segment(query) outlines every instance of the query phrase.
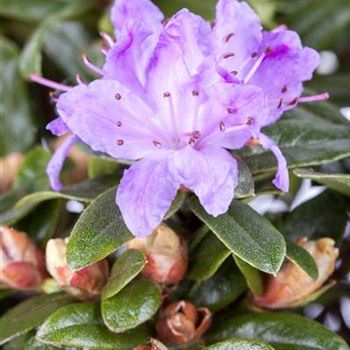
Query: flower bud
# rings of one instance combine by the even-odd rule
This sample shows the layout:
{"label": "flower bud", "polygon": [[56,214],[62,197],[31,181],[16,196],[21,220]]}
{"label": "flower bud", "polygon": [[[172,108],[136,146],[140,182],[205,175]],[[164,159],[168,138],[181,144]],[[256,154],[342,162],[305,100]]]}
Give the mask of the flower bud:
{"label": "flower bud", "polygon": [[3,158],[0,158],[0,194],[2,194],[10,190],[11,190],[13,183],[21,165],[23,161],[23,155],[18,153],[13,153]]}
{"label": "flower bud", "polygon": [[151,338],[150,343],[149,345],[141,345],[134,348],[133,350],[168,350],[168,348],[162,343],[158,340],[153,338]]}
{"label": "flower bud", "polygon": [[47,276],[45,268],[45,261],[43,253],[40,250],[28,237],[25,233],[17,231],[11,227],[0,225],[0,244],[1,248],[0,267],[0,282],[10,287],[21,290],[39,290],[42,283]]}
{"label": "flower bud", "polygon": [[170,227],[163,223],[155,229],[151,235],[145,238],[135,238],[129,242],[129,248],[136,249],[144,253],[147,259],[147,262],[142,272],[142,274],[158,283],[163,283],[167,285],[175,284],[182,280],[187,270],[188,260],[187,247],[185,241],[180,238]]}
{"label": "flower bud", "polygon": [[206,308],[197,308],[191,303],[184,301],[172,303],[166,307],[163,314],[156,324],[156,329],[159,339],[168,345],[176,345],[189,344],[198,341],[211,324],[211,312]]}
{"label": "flower bud", "polygon": [[48,241],[46,248],[46,262],[47,268],[51,276],[56,280],[60,287],[70,294],[81,300],[88,300],[93,299],[99,296],[103,285],[107,282],[108,276],[108,264],[106,260],[102,260],[96,263],[86,267],[78,271],[72,271],[67,264],[66,254],[66,250],[68,239],[52,239]]}
{"label": "flower bud", "polygon": [[308,251],[314,259],[317,266],[319,275],[316,281],[309,276],[298,266],[290,261],[286,261],[276,277],[268,276],[265,282],[265,286],[263,295],[254,298],[254,303],[262,307],[272,309],[277,309],[293,307],[319,289],[330,276],[333,272],[335,268],[335,263],[340,251],[334,247],[335,242],[329,238],[324,238],[314,241],[309,241],[305,238],[299,241],[298,244]]}

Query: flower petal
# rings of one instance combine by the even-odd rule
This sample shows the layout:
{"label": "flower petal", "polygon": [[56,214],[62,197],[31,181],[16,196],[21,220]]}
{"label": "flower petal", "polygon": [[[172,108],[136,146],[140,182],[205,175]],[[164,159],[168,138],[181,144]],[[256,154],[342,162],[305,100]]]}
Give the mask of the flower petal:
{"label": "flower petal", "polygon": [[257,136],[263,148],[270,149],[276,158],[277,162],[277,172],[273,182],[276,187],[285,192],[288,192],[289,188],[289,177],[287,165],[286,160],[281,152],[281,151],[274,141],[272,139],[261,133]]}
{"label": "flower petal", "polygon": [[234,190],[238,182],[238,173],[236,160],[232,157],[228,151],[218,148],[206,148],[201,150],[197,150],[189,146],[172,153],[169,165],[176,176],[176,181],[193,191],[198,197],[203,206],[210,215],[217,216],[226,212],[234,196]]}
{"label": "flower petal", "polygon": [[58,136],[62,136],[70,131],[69,129],[61,117],[58,117],[47,124],[46,129],[48,129],[53,135]]}
{"label": "flower petal", "polygon": [[106,153],[116,158],[121,158],[133,160],[141,158],[157,150],[154,141],[162,142],[162,131],[156,126],[152,120],[154,116],[152,110],[139,98],[116,81],[103,79],[94,81],[88,85],[80,85],[73,88],[67,92],[61,95],[57,103],[57,109],[61,117],[71,131],[94,150]]}
{"label": "flower petal", "polygon": [[167,154],[164,152],[161,157],[144,159],[133,164],[129,169],[125,171],[117,191],[116,202],[120,209],[127,226],[134,235],[138,237],[144,237],[150,235],[163,218],[170,206],[177,192],[179,185],[169,171]]}
{"label": "flower petal", "polygon": [[46,172],[49,178],[50,184],[52,188],[56,191],[58,191],[62,188],[62,184],[59,179],[59,175],[62,169],[65,160],[68,154],[70,149],[73,145],[79,141],[78,137],[74,135],[70,135],[63,141],[61,145],[57,148],[48,164]]}

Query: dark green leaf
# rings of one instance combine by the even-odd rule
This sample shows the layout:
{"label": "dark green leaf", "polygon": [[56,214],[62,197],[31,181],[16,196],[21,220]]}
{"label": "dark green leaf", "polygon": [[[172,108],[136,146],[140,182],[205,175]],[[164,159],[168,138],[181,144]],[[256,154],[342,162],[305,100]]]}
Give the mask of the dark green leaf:
{"label": "dark green leaf", "polygon": [[275,349],[284,350],[350,350],[343,339],[320,324],[316,322],[301,316],[293,314],[281,313],[267,313],[265,314],[249,314],[236,317],[217,324],[208,336],[211,343],[225,339],[234,336],[240,336],[261,339],[271,344]]}
{"label": "dark green leaf", "polygon": [[316,264],[312,256],[305,249],[291,241],[287,241],[287,255],[290,260],[304,270],[312,279],[317,280],[318,276],[318,269]]}
{"label": "dark green leaf", "polygon": [[119,292],[131,281],[141,272],[146,263],[146,259],[144,255],[138,250],[131,249],[126,251],[119,257],[117,259],[114,264],[110,275],[109,280],[102,290],[102,299],[110,298]]}
{"label": "dark green leaf", "polygon": [[187,274],[187,277],[194,280],[199,281],[205,280],[211,277],[218,269],[226,259],[231,253],[226,247],[213,233],[208,233],[205,237],[201,242],[195,252],[191,256],[190,268]]}
{"label": "dark green leaf", "polygon": [[160,289],[156,284],[149,280],[143,279],[139,279],[133,281],[121,290],[119,293],[108,299],[103,300],[101,304],[102,316],[105,324],[110,330],[117,333],[121,333],[134,328],[150,319],[157,311],[159,309],[161,301],[161,293]]}
{"label": "dark green leaf", "polygon": [[[1,60],[0,71],[2,91],[1,94],[0,131],[0,155],[3,156],[12,152],[23,152],[33,143],[36,129],[33,122],[32,113],[30,106],[30,101],[26,85],[19,75],[18,64],[19,50],[15,44],[4,37],[0,37],[0,42]],[[3,3],[2,8],[3,11]]]}
{"label": "dark green leaf", "polygon": [[212,277],[202,282],[194,283],[190,288],[185,295],[186,299],[192,301],[195,305],[207,307],[213,311],[217,311],[222,309],[233,302],[246,291],[246,284],[244,279],[237,267],[231,259],[226,261]]}
{"label": "dark green leaf", "polygon": [[248,287],[253,293],[255,295],[259,295],[263,293],[264,286],[262,277],[261,272],[238,257],[233,254],[233,257],[238,267],[245,279]]}
{"label": "dark green leaf", "polygon": [[330,237],[339,242],[345,230],[347,219],[346,207],[347,205],[344,199],[337,195],[337,194],[326,191],[314,198],[302,204],[296,208],[284,219],[280,229],[290,240],[295,241],[302,237],[307,237],[311,239],[315,239],[325,237]]}
{"label": "dark green leaf", "polygon": [[202,349],[207,350],[274,350],[274,348],[270,345],[260,340],[241,337],[235,337],[206,347]]}
{"label": "dark green leaf", "polygon": [[108,190],[96,198],[85,210],[79,218],[71,233],[69,242],[67,248],[67,260],[72,269],[79,269],[98,261],[102,259],[114,251],[133,237],[127,228],[124,222],[118,207],[115,202],[115,197],[116,189],[115,187]]}
{"label": "dark green leaf", "polygon": [[350,174],[326,174],[309,170],[303,169],[294,169],[294,174],[299,177],[302,178],[310,179],[316,182],[326,186],[329,188],[339,192],[345,195],[350,196]]}
{"label": "dark green leaf", "polygon": [[44,343],[60,346],[73,346],[85,348],[93,348],[101,350],[107,349],[120,350],[128,350],[140,344],[147,342],[148,337],[144,330],[140,329],[122,334],[115,334],[109,331],[103,324],[100,313],[99,306],[97,303],[80,303],[66,306],[61,308],[51,315],[40,328],[37,334],[37,338]]}
{"label": "dark green leaf", "polygon": [[191,207],[196,216],[206,224],[229,249],[233,253],[251,265],[262,271],[273,274],[277,273],[284,259],[286,250],[285,243],[283,237],[273,225],[250,207],[235,200],[232,203],[227,213],[221,215],[215,218],[208,214],[194,197],[191,201]]}
{"label": "dark green leaf", "polygon": [[19,304],[4,314],[0,320],[0,327],[1,331],[0,338],[0,345],[15,337],[25,333],[41,324],[48,317],[55,311],[62,306],[71,302],[72,298],[65,294],[52,294],[48,295],[40,295],[27,300]]}
{"label": "dark green leaf", "polygon": [[237,162],[238,162],[239,180],[238,185],[235,189],[235,198],[240,199],[238,198],[243,198],[250,197],[254,196],[254,180],[249,168],[242,160],[238,159]]}
{"label": "dark green leaf", "polygon": [[185,201],[187,197],[187,192],[183,191],[178,191],[178,192],[170,207],[164,217],[163,220],[166,220],[172,216],[181,208]]}

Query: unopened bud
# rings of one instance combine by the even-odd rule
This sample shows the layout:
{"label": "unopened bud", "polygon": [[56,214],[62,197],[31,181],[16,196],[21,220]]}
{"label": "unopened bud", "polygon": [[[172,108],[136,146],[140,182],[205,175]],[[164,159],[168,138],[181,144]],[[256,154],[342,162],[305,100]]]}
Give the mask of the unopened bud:
{"label": "unopened bud", "polygon": [[44,256],[40,249],[31,241],[25,233],[17,231],[11,227],[0,225],[0,244],[1,248],[0,267],[0,282],[10,287],[21,290],[39,290],[42,283],[47,276],[45,268],[45,261]]}
{"label": "unopened bud", "polygon": [[104,284],[107,282],[108,276],[108,264],[106,260],[102,260],[96,263],[86,267],[78,271],[74,271],[69,268],[66,257],[66,250],[68,239],[52,239],[48,241],[46,248],[46,260],[47,268],[50,274],[57,282],[62,289],[81,300],[89,300],[98,297]]}
{"label": "unopened bud", "polygon": [[315,241],[307,241],[307,239],[300,240],[298,244],[308,251],[314,259],[318,269],[318,277],[316,281],[314,280],[303,270],[300,267],[289,261],[285,262],[282,268],[276,277],[269,276],[265,282],[265,286],[263,295],[254,298],[254,303],[262,307],[272,309],[279,309],[293,307],[299,304],[303,300],[319,289],[323,285],[333,272],[335,268],[335,263],[340,251],[334,247],[335,242],[329,238],[323,238]]}
{"label": "unopened bud", "polygon": [[211,312],[206,308],[197,308],[191,303],[184,301],[179,301],[171,304],[166,307],[163,314],[156,324],[156,328],[158,336],[166,345],[177,345],[190,344],[199,341],[204,332],[210,327],[211,321]]}
{"label": "unopened bud", "polygon": [[158,340],[153,338],[151,338],[150,343],[149,345],[141,345],[134,348],[133,350],[168,350],[168,348],[162,343]]}
{"label": "unopened bud", "polygon": [[182,280],[187,270],[188,262],[187,246],[184,240],[179,237],[170,227],[163,223],[162,222],[154,231],[151,235],[145,238],[135,238],[129,242],[129,248],[136,249],[144,253],[147,259],[147,262],[142,272],[143,275],[158,283],[163,283],[167,285],[175,284]]}
{"label": "unopened bud", "polygon": [[12,153],[5,157],[0,159],[0,194],[2,194],[10,190],[11,190],[13,183],[22,163],[24,158],[22,154],[16,153]]}

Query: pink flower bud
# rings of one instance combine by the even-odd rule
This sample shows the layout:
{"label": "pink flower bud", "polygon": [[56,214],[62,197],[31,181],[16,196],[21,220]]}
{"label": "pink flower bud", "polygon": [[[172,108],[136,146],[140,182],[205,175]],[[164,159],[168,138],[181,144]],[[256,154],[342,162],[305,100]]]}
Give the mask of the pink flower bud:
{"label": "pink flower bud", "polygon": [[14,181],[20,167],[23,161],[23,155],[18,153],[13,153],[3,158],[0,158],[0,194],[2,194],[10,190],[11,190]]}
{"label": "pink flower bud", "polygon": [[151,235],[145,238],[135,238],[129,242],[129,248],[136,249],[144,253],[147,259],[147,263],[142,272],[142,274],[158,283],[163,283],[167,285],[175,284],[182,280],[186,272],[188,263],[187,245],[184,240],[179,237],[170,227],[163,223],[162,222],[154,231]]}
{"label": "pink flower bud", "polygon": [[201,337],[210,326],[211,322],[211,312],[206,308],[197,308],[191,303],[184,301],[181,301],[172,303],[166,307],[163,314],[156,324],[156,329],[159,339],[168,345],[175,345],[190,344],[200,340]]}
{"label": "pink flower bud", "polygon": [[21,290],[39,290],[43,281],[47,276],[45,268],[45,261],[43,253],[40,250],[28,237],[25,233],[17,231],[11,227],[0,225],[0,244],[1,248],[0,267],[0,282],[10,287]]}
{"label": "pink flower bud", "polygon": [[334,247],[335,242],[329,238],[324,238],[314,241],[309,241],[305,238],[300,240],[298,244],[308,251],[314,259],[318,268],[319,275],[316,281],[310,277],[298,266],[290,261],[286,261],[276,277],[268,276],[265,282],[265,286],[263,295],[254,298],[254,303],[262,307],[272,309],[279,309],[293,307],[319,289],[323,285],[333,272],[335,268],[335,263],[340,251]]}
{"label": "pink flower bud", "polygon": [[86,267],[78,271],[74,271],[69,268],[66,257],[66,250],[68,239],[52,239],[48,241],[46,248],[46,260],[47,268],[50,274],[57,282],[62,289],[81,300],[89,300],[98,297],[104,284],[107,282],[109,269],[108,264],[106,260],[102,260],[96,263]]}

